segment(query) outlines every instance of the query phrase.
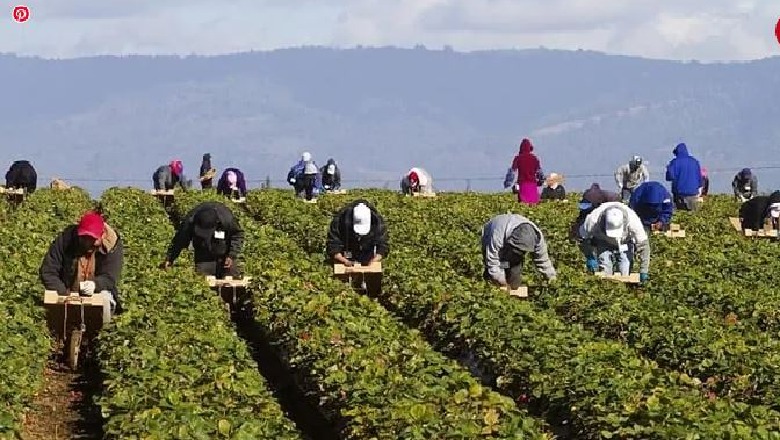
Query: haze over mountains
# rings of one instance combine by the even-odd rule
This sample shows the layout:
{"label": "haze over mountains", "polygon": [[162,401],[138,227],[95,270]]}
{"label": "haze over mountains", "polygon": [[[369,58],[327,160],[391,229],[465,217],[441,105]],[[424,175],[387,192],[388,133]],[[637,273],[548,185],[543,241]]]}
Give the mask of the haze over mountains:
{"label": "haze over mountains", "polygon": [[[685,63],[606,55],[594,52],[534,50],[459,53],[449,50],[362,48],[347,50],[303,48],[210,57],[102,57],[67,60],[47,60],[0,55],[0,77],[6,93],[0,103],[0,165],[5,166],[15,159],[26,158],[35,163],[43,186],[51,176],[92,181],[74,182],[96,192],[117,184],[150,187],[153,169],[175,157],[185,161],[185,173],[194,178],[203,152],[210,152],[217,168],[238,165],[251,180],[263,181],[269,174],[275,186],[282,186],[287,170],[303,150],[311,151],[321,165],[330,157],[338,159],[348,186],[397,186],[401,173],[415,165],[427,167],[440,189],[465,190],[469,177],[472,190],[500,190],[504,174],[523,136],[532,138],[545,170],[565,173],[570,189],[581,189],[596,180],[612,188],[612,178],[589,176],[609,173],[636,152],[646,157],[655,178],[659,178],[675,144],[683,141],[710,170],[725,169],[712,175],[714,189],[725,192],[735,171],[744,166],[780,166],[780,58],[733,64]],[[759,170],[763,189],[780,186],[775,170]]]}

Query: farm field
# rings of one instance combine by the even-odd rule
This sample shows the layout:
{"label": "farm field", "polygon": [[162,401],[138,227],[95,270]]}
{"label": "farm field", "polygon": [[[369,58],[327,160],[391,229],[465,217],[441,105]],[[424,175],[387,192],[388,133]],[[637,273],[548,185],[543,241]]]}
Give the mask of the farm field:
{"label": "farm field", "polygon": [[[776,241],[744,238],[727,222],[739,206],[725,196],[710,197],[699,214],[675,213],[675,220],[688,232],[685,238],[652,237],[651,282],[637,288],[589,277],[577,248],[568,238],[569,224],[576,216],[576,203],[549,203],[531,208],[517,204],[511,195],[441,194],[434,198],[409,198],[390,191],[364,190],[321,197],[317,204],[304,204],[284,190],[253,190],[242,205],[226,201],[247,234],[239,267],[251,280],[246,307],[230,309],[193,269],[189,250],[167,271],[158,269],[178,222],[199,202],[224,199],[209,191],[178,192],[168,211],[155,197],[140,189],[113,187],[96,200],[78,188],[66,190],[39,189],[16,208],[0,200],[0,291],[3,337],[0,342],[0,439],[110,438],[115,439],[397,439],[780,439],[780,295],[773,269],[780,256]],[[81,372],[62,371],[46,323],[37,268],[55,234],[85,211],[97,205],[125,241],[125,263],[120,287],[125,311],[101,331]],[[371,297],[334,278],[324,255],[325,235],[333,214],[347,203],[361,197],[375,205],[388,224],[391,251],[385,261],[382,293]],[[528,216],[543,229],[559,276],[552,284],[542,280],[528,260],[525,269],[530,298],[513,298],[481,281],[480,228],[491,216],[510,211]]]}

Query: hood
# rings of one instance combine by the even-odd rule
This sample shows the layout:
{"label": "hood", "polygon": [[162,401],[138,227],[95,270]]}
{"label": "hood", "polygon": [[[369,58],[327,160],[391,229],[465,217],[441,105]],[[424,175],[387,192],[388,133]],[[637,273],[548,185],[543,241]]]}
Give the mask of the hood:
{"label": "hood", "polygon": [[27,160],[18,160],[13,162],[15,163],[13,164],[18,164],[20,165],[25,164],[29,164],[29,161]]}
{"label": "hood", "polygon": [[115,249],[119,239],[118,235],[112,227],[106,223],[104,223],[104,231],[101,239],[102,243],[100,251],[105,254],[111,253]]}
{"label": "hood", "polygon": [[203,156],[203,160],[209,160],[211,157],[210,153],[205,153]]}
{"label": "hood", "polygon": [[527,154],[532,152],[534,148],[530,140],[526,138],[524,138],[521,142],[520,148],[519,150],[520,154]]}
{"label": "hood", "polygon": [[707,177],[708,175],[708,171],[706,167],[701,167],[701,176],[703,177]]}
{"label": "hood", "polygon": [[685,143],[681,143],[677,145],[673,151],[673,154],[677,157],[689,157],[689,155],[687,147]]}
{"label": "hood", "polygon": [[780,203],[780,191],[774,191],[769,197],[768,201],[768,205],[771,205],[775,203]]}
{"label": "hood", "polygon": [[659,182],[649,182],[642,185],[644,186],[642,196],[642,202],[650,204],[662,204],[667,198],[667,191],[665,187]]}
{"label": "hood", "polygon": [[326,164],[327,165],[336,165],[336,161],[332,158],[329,158]]}
{"label": "hood", "polygon": [[742,176],[744,178],[748,178],[752,176],[752,170],[749,168],[743,168],[740,172],[740,176]]}

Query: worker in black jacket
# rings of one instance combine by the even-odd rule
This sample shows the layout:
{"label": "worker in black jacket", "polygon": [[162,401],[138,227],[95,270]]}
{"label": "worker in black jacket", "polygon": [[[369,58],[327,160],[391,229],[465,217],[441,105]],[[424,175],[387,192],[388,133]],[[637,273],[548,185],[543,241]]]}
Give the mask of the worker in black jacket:
{"label": "worker in black jacket", "polygon": [[10,167],[5,176],[6,182],[6,188],[13,189],[25,189],[29,193],[33,193],[37,187],[37,175],[36,171],[29,161],[25,160],[16,160]]}
{"label": "worker in black jacket", "polygon": [[237,276],[236,261],[243,245],[244,233],[231,210],[221,203],[217,202],[204,202],[192,209],[184,218],[168,249],[166,260],[162,265],[163,269],[171,266],[183,249],[192,243],[194,250],[194,260],[197,272],[222,279],[226,276]]}
{"label": "worker in black jacket", "polygon": [[780,191],[776,191],[768,196],[756,196],[742,204],[740,208],[740,216],[742,229],[759,230],[764,228],[764,224],[767,218],[771,218],[774,228],[778,229],[778,221],[780,218]]}
{"label": "worker in black jacket", "polygon": [[115,313],[121,312],[121,303],[117,290],[123,265],[123,242],[118,233],[104,221],[101,215],[95,212],[87,212],[77,224],[66,227],[52,243],[39,268],[39,275],[45,289],[57,291],[59,295],[66,295],[71,292],[78,292],[82,295],[90,296],[96,293],[107,292],[111,294],[111,302]]}
{"label": "worker in black jacket", "polygon": [[365,200],[355,200],[337,213],[331,222],[327,238],[326,249],[327,256],[335,263],[339,263],[349,267],[353,266],[355,261],[365,265],[380,261],[389,253],[388,235],[386,225],[382,217],[378,213],[375,207]]}

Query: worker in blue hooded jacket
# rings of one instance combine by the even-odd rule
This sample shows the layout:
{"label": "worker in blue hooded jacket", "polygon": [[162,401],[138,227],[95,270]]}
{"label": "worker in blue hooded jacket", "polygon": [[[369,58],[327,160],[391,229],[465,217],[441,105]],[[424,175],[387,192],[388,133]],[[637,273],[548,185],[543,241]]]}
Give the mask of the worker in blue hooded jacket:
{"label": "worker in blue hooded jacket", "polygon": [[691,211],[698,209],[698,203],[699,191],[703,184],[702,179],[701,167],[699,161],[689,154],[686,144],[680,142],[672,152],[676,157],[667,165],[666,174],[666,180],[671,182],[674,202],[678,209],[685,209]]}
{"label": "worker in blue hooded jacket", "polygon": [[672,196],[661,182],[651,181],[643,183],[635,189],[630,199],[629,207],[635,211],[640,218],[646,230],[661,231],[665,231],[669,229],[674,209],[674,205],[672,200]]}

